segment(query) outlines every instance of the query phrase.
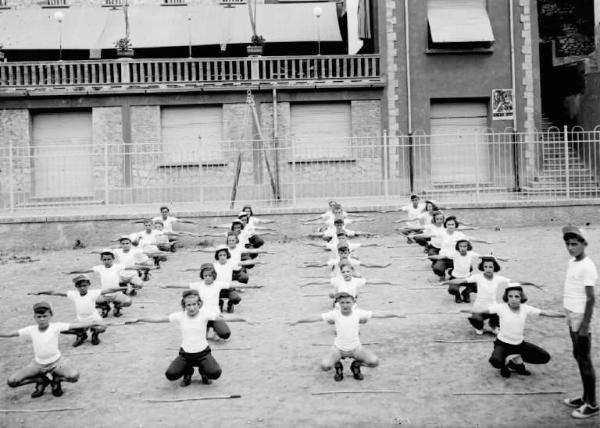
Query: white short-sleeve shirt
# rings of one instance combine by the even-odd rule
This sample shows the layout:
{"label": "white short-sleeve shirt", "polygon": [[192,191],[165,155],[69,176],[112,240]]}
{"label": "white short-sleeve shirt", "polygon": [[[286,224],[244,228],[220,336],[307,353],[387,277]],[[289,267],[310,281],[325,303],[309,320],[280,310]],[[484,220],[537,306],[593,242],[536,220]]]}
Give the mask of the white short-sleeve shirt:
{"label": "white short-sleeve shirt", "polygon": [[366,284],[365,278],[357,278],[353,277],[350,281],[347,281],[342,277],[337,276],[330,279],[331,284],[335,287],[337,293],[341,292],[345,292],[351,295],[356,298],[358,294],[358,290]]}
{"label": "white short-sleeve shirt", "polygon": [[430,245],[436,248],[441,248],[442,244],[442,240],[446,229],[442,226],[437,226],[431,223],[425,226],[425,232],[430,238]]}
{"label": "white short-sleeve shirt", "polygon": [[227,282],[227,283],[232,282],[233,270],[237,270],[240,268],[239,264],[232,263],[232,259],[228,259],[227,263],[222,264],[217,261],[214,262],[213,265],[217,274],[216,278],[218,281]]}
{"label": "white short-sleeve shirt", "polygon": [[[341,276],[341,272],[339,267],[340,259],[341,258],[337,257],[328,261],[327,262],[327,266],[331,267],[333,276]],[[360,261],[351,257],[348,257],[347,260],[351,265],[354,269],[356,269],[361,265]]]}
{"label": "white short-sleeve shirt", "polygon": [[204,281],[189,283],[189,288],[197,290],[203,303],[202,308],[207,313],[217,316],[220,314],[219,301],[219,295],[221,290],[230,288],[230,283],[219,281],[214,281],[211,285],[207,285]]}
{"label": "white short-sleeve shirt", "polygon": [[182,337],[182,341],[181,348],[188,353],[197,353],[202,351],[207,348],[208,344],[206,339],[207,323],[215,319],[216,316],[207,312],[201,308],[201,309],[195,317],[189,317],[185,311],[182,311],[170,314],[168,318],[170,322],[179,324]]}
{"label": "white short-sleeve shirt", "polygon": [[412,203],[410,204],[402,207],[401,210],[406,212],[407,214],[407,219],[410,220],[416,220],[423,212],[425,208],[425,204],[423,203],[418,203],[417,207],[415,208]]}
{"label": "white short-sleeve shirt", "polygon": [[30,337],[32,342],[34,353],[34,358],[36,362],[43,365],[52,363],[58,360],[61,356],[58,346],[58,341],[60,332],[70,329],[69,323],[56,322],[58,323],[50,323],[48,327],[45,331],[40,331],[37,325],[28,326],[17,331],[20,337]]}
{"label": "white short-sleeve shirt", "polygon": [[121,272],[125,269],[126,266],[121,264],[114,264],[109,268],[107,268],[103,265],[96,265],[92,269],[100,275],[101,287],[102,290],[110,288],[120,287],[119,286],[121,276]]}
{"label": "white short-sleeve shirt", "polygon": [[157,217],[153,218],[153,222],[159,220],[163,222],[163,231],[166,232],[173,232],[173,224],[177,222],[179,219],[174,216],[167,216],[167,219],[163,219],[162,215]]}
{"label": "white short-sleeve shirt", "polygon": [[138,248],[142,249],[146,246],[157,246],[157,237],[161,233],[157,230],[152,229],[149,233],[144,230],[140,232],[135,235],[138,242]]}
{"label": "white short-sleeve shirt", "polygon": [[453,260],[453,265],[452,276],[456,278],[466,278],[471,275],[471,268],[473,264],[480,256],[478,253],[471,251],[467,251],[467,255],[463,256],[457,251],[455,251],[448,257]]}
{"label": "white short-sleeve shirt", "polygon": [[366,320],[372,317],[372,312],[363,310],[356,307],[349,316],[342,315],[341,311],[336,309],[322,314],[322,320],[330,322],[334,322],[336,330],[336,336],[334,344],[337,348],[343,351],[350,351],[360,346],[359,325],[361,320]]}
{"label": "white short-sleeve shirt", "polygon": [[507,303],[493,304],[489,308],[489,312],[499,316],[500,326],[500,332],[497,337],[501,341],[510,344],[517,345],[524,341],[524,330],[526,317],[530,314],[533,315],[539,315],[542,310],[526,304],[521,304],[518,311],[514,311],[509,307]]}
{"label": "white short-sleeve shirt", "polygon": [[469,239],[466,235],[459,231],[455,231],[451,234],[446,230],[444,234],[442,234],[441,247],[440,254],[446,256],[450,255],[455,251],[456,243],[460,240]]}
{"label": "white short-sleeve shirt", "polygon": [[494,274],[492,279],[488,280],[482,273],[472,275],[465,279],[468,282],[472,282],[477,283],[477,296],[473,306],[475,308],[486,309],[497,303],[497,292],[499,284],[508,284],[511,279],[495,274]]}
{"label": "white short-sleeve shirt", "polygon": [[77,319],[84,322],[98,320],[102,320],[96,309],[96,301],[101,295],[101,289],[88,289],[86,295],[81,296],[79,292],[75,290],[69,290],[66,294],[68,299],[74,302]]}
{"label": "white short-sleeve shirt", "polygon": [[595,265],[589,257],[586,257],[578,262],[573,258],[569,260],[566,275],[563,297],[563,302],[564,308],[577,313],[585,313],[585,308],[587,297],[585,290],[586,286],[595,286],[598,276],[597,270]]}

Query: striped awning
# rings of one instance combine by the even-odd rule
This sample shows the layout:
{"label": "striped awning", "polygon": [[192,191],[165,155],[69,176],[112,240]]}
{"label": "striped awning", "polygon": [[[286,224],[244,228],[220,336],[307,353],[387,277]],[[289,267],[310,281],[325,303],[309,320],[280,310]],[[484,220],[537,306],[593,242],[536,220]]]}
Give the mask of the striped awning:
{"label": "striped awning", "polygon": [[[9,9],[0,11],[0,43],[4,50],[57,49],[62,39],[62,49],[109,49],[114,47],[114,43],[125,35],[125,22],[123,10],[98,7],[74,7],[59,10],[64,14],[61,24],[54,18],[57,9],[40,9],[32,7],[27,9]],[[133,48],[147,48],[181,46],[194,45],[243,44],[250,43],[252,32],[246,5],[230,8],[214,5],[201,6],[167,7],[155,5],[137,5],[128,7],[131,40]],[[267,42],[299,42],[316,41],[319,36],[321,41],[334,42],[342,41],[338,23],[335,3],[278,4],[259,4],[256,11],[257,33],[263,36]],[[317,4],[323,11],[318,21],[313,14],[313,9]]]}
{"label": "striped awning", "polygon": [[433,43],[493,42],[494,38],[491,23],[486,8],[486,0],[428,0],[428,11],[427,13],[431,38]]}

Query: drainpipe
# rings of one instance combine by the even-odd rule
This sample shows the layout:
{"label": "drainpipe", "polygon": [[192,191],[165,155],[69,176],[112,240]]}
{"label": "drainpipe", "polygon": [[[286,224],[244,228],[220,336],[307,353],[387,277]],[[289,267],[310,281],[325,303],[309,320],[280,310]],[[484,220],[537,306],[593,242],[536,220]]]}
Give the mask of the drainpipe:
{"label": "drainpipe", "polygon": [[279,153],[278,130],[278,123],[277,100],[277,90],[274,86],[272,91],[273,103],[273,142],[275,153],[275,177],[276,199],[279,200],[280,198],[280,182],[279,159]]}
{"label": "drainpipe", "polygon": [[414,159],[412,135],[412,113],[411,90],[411,79],[410,56],[410,40],[409,17],[408,0],[404,0],[404,15],[405,37],[406,84],[407,102],[407,123],[408,139],[409,147],[408,145],[409,173],[409,184],[410,192],[414,194],[414,172],[413,163]]}
{"label": "drainpipe", "polygon": [[521,191],[520,180],[520,167],[519,163],[520,155],[523,151],[519,147],[517,131],[518,124],[517,119],[517,102],[516,85],[515,56],[514,25],[514,7],[513,0],[509,0],[509,13],[510,35],[510,51],[511,73],[511,87],[513,106],[513,122],[512,127],[513,157],[514,179],[514,189],[517,193]]}

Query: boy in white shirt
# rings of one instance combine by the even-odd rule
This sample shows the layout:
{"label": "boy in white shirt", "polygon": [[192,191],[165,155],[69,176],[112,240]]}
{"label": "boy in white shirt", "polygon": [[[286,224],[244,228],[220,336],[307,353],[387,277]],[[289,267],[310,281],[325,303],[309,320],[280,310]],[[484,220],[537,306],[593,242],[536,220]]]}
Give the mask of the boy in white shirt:
{"label": "boy in white shirt", "polygon": [[155,222],[158,220],[162,221],[164,227],[163,230],[165,233],[169,233],[173,232],[173,224],[176,223],[197,224],[195,222],[188,220],[184,220],[171,215],[170,214],[170,208],[165,206],[160,207],[161,216],[153,218],[152,221]]}
{"label": "boy in white shirt", "polygon": [[[69,274],[85,274],[95,272],[100,275],[101,285],[101,290],[118,288],[121,280],[121,274],[123,270],[137,270],[136,267],[129,268],[121,264],[115,264],[115,255],[113,249],[101,249],[100,256],[102,264],[94,266],[91,270],[77,270],[64,273]],[[102,310],[101,315],[104,319],[110,311],[110,303],[113,303],[113,314],[116,318],[121,316],[121,308],[131,306],[132,302],[130,297],[120,292],[115,292],[102,295],[97,300],[98,307]],[[131,289],[128,285],[127,290],[130,291]]]}
{"label": "boy in white shirt", "polygon": [[341,276],[331,277],[330,282],[333,288],[329,295],[332,299],[339,293],[344,292],[349,294],[356,300],[358,296],[358,292],[366,283],[366,279],[361,277],[354,277],[353,274],[354,270],[351,264],[344,261],[339,264]]}
{"label": "boy in white shirt", "polygon": [[[49,295],[66,297],[74,303],[78,322],[97,322],[103,320],[98,312],[96,302],[101,295],[127,290],[123,287],[119,287],[106,289],[89,289],[91,282],[89,277],[84,274],[80,274],[72,279],[76,290],[70,290],[65,293],[52,290],[28,293],[32,295]],[[87,329],[76,329],[72,328],[61,333],[66,334],[75,334],[77,337],[72,346],[77,347],[84,343],[88,338]],[[91,332],[91,341],[92,345],[97,345],[100,343],[99,334],[106,331],[106,327],[101,325],[90,328]]]}
{"label": "boy in white shirt", "polygon": [[7,383],[12,388],[32,383],[36,383],[35,391],[31,394],[32,399],[43,395],[46,388],[50,383],[53,395],[57,397],[63,394],[61,381],[77,382],[80,374],[64,360],[58,348],[58,342],[59,334],[70,329],[84,329],[99,325],[98,321],[72,323],[51,322],[53,314],[50,304],[46,302],[39,302],[33,305],[34,319],[37,325],[31,325],[16,331],[8,332],[0,332],[0,337],[6,338],[19,336],[31,338],[34,351],[34,360],[27,366],[19,370],[8,378]]}
{"label": "boy in white shirt", "polygon": [[595,301],[595,287],[598,276],[595,264],[587,257],[585,251],[588,241],[582,229],[572,226],[567,226],[562,229],[563,239],[571,258],[568,264],[564,289],[563,305],[566,313],[573,350],[573,354],[577,362],[583,385],[583,396],[570,399],[568,398],[563,401],[569,407],[576,408],[571,414],[573,418],[583,419],[600,414],[600,408],[596,400],[596,378],[591,355],[591,336],[590,325],[592,320]]}
{"label": "boy in white shirt", "polygon": [[197,290],[192,289],[183,291],[181,301],[182,311],[173,313],[167,316],[157,317],[143,317],[125,321],[126,324],[141,322],[154,323],[165,323],[169,322],[178,324],[181,332],[182,342],[178,355],[169,366],[165,374],[168,380],[173,381],[182,377],[181,386],[185,387],[191,384],[194,368],[197,367],[203,383],[209,384],[221,376],[222,370],[212,354],[206,339],[207,324],[220,316],[230,322],[239,321],[246,321],[241,318],[224,317],[212,311],[203,310],[203,303]]}
{"label": "boy in white shirt", "polygon": [[[550,359],[548,352],[534,344],[524,341],[524,335],[525,321],[528,315],[538,315],[550,317],[565,317],[562,313],[555,311],[542,310],[526,304],[527,299],[521,286],[509,286],[504,291],[502,299],[504,303],[494,304],[479,313],[497,314],[500,321],[500,330],[494,344],[494,349],[489,359],[490,364],[499,370],[503,377],[510,377],[512,370],[519,374],[527,376],[532,375],[525,367],[524,362],[535,364],[546,364]],[[460,312],[473,313],[473,309],[464,309]]]}
{"label": "boy in white shirt", "polygon": [[321,370],[328,371],[334,368],[336,372],[334,377],[335,381],[341,381],[343,377],[343,367],[341,360],[345,358],[352,358],[351,371],[355,380],[362,380],[364,377],[360,370],[360,366],[375,367],[379,364],[379,360],[375,354],[361,345],[359,334],[359,324],[364,324],[371,318],[404,318],[402,316],[391,313],[370,311],[363,310],[355,307],[355,299],[349,293],[340,292],[335,297],[340,309],[335,309],[317,316],[307,317],[288,324],[292,326],[301,323],[308,323],[325,321],[331,324],[335,324],[336,336],[334,343],[331,349],[321,361]]}

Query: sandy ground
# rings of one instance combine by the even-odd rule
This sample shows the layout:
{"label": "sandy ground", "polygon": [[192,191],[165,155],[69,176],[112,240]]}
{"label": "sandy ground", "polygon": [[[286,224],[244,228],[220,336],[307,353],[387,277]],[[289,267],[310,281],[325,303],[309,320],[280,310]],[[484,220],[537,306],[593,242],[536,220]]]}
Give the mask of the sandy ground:
{"label": "sandy ground", "polygon": [[[371,320],[361,328],[361,340],[381,358],[380,367],[363,370],[366,378],[361,382],[353,379],[346,361],[346,378],[339,383],[318,368],[318,361],[334,339],[332,327],[323,322],[289,327],[285,322],[326,311],[330,306],[326,286],[298,287],[303,277],[326,277],[325,270],[300,268],[305,260],[326,260],[326,253],[276,234],[265,245],[277,254],[260,256],[266,264],[252,269],[251,283],[265,285],[263,289],[247,290],[235,313],[258,324],[231,323],[232,335],[230,341],[210,344],[224,374],[210,386],[202,385],[196,375],[191,386],[184,388],[164,378],[164,371],[177,352],[180,341],[178,327],[168,324],[142,324],[109,328],[96,348],[88,342],[77,348],[71,348],[72,336],[61,337],[61,350],[82,374],[79,383],[64,385],[65,396],[54,399],[49,391],[41,398],[31,400],[32,385],[15,389],[1,386],[1,409],[25,410],[63,408],[82,409],[47,413],[0,413],[1,427],[115,427],[177,427],[193,425],[204,427],[535,427],[599,427],[600,418],[576,422],[560,400],[580,393],[580,382],[564,319],[536,318],[528,320],[526,339],[547,349],[553,357],[548,365],[530,366],[533,376],[504,378],[486,362],[492,349],[492,336],[484,336],[488,342],[440,343],[434,340],[479,340],[446,290],[427,281],[432,275],[419,247],[407,245],[399,236],[389,234],[378,238],[356,240],[382,243],[382,247],[359,249],[358,254],[364,261],[393,263],[388,269],[363,269],[364,277],[391,280],[395,286],[368,285],[358,301],[362,308],[408,314],[406,319]],[[562,286],[568,256],[561,241],[559,227],[476,230],[473,235],[496,243],[492,246],[480,244],[474,250],[512,258],[503,265],[503,276],[545,284],[545,292],[529,287],[530,304],[543,308],[560,309]],[[69,278],[59,272],[97,264],[97,256],[86,253],[90,249],[23,253],[40,262],[3,264],[0,323],[2,330],[13,330],[32,323],[30,307],[39,298],[26,292],[53,288],[67,291],[71,286]],[[208,254],[188,252],[192,244],[174,254],[124,312],[124,318],[171,313],[179,309],[179,290],[159,289],[158,284],[187,284],[198,276],[181,271],[186,267],[195,267],[211,258]],[[23,338],[1,339],[1,374],[5,377],[32,359],[31,344]],[[45,296],[55,307],[55,321],[70,321],[75,311],[66,298]],[[242,398],[150,404],[146,399],[175,399],[237,395]],[[593,244],[588,252],[600,267],[600,250]],[[600,367],[600,345],[596,342],[593,351],[596,367]],[[589,230],[592,244],[598,242],[600,230]],[[312,395],[324,391],[341,391],[331,395]],[[461,395],[461,393],[495,393],[499,395]],[[514,395],[517,391],[548,394]]]}

